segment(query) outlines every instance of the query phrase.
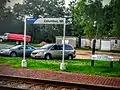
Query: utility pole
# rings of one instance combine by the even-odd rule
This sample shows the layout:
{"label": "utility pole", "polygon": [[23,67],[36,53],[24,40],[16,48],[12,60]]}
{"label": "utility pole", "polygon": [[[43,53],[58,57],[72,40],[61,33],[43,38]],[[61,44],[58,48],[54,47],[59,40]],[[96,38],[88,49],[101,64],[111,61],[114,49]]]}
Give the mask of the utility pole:
{"label": "utility pole", "polygon": [[[95,53],[96,41],[97,34],[98,30],[98,27],[96,33],[94,40],[93,38],[92,50],[92,55],[96,54]],[[94,66],[94,60],[91,60],[91,66]],[[94,25],[93,25],[95,29],[96,25],[96,21],[94,21]]]}

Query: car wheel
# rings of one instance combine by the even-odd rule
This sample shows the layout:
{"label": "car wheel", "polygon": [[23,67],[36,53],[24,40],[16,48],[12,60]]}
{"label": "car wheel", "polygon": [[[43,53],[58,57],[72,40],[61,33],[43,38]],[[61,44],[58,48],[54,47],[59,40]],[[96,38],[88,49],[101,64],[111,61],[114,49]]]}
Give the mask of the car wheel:
{"label": "car wheel", "polygon": [[45,57],[46,61],[47,60],[51,59],[51,55],[50,54],[46,54]]}
{"label": "car wheel", "polygon": [[12,57],[16,57],[17,56],[16,52],[11,52],[10,56]]}
{"label": "car wheel", "polygon": [[73,59],[73,56],[72,55],[68,55],[68,59],[71,60]]}

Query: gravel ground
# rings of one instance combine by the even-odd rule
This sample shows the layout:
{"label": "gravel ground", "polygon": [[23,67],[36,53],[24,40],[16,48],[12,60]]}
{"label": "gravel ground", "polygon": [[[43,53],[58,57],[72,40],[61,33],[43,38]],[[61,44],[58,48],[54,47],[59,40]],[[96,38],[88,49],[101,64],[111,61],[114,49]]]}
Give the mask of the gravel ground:
{"label": "gravel ground", "polygon": [[[91,59],[92,51],[82,50],[76,50],[76,59]],[[96,55],[106,55],[114,57],[113,58],[113,60],[118,61],[120,61],[120,53],[116,53],[106,52],[100,52],[96,51]]]}
{"label": "gravel ground", "polygon": [[60,71],[60,72],[55,71],[39,70],[35,70],[23,68],[16,69],[12,68],[8,65],[0,65],[0,74],[3,75],[9,75],[23,77],[36,78],[48,80],[54,80],[61,81],[70,82],[74,82],[83,84],[98,85],[102,85],[114,87],[120,88],[120,77],[108,77],[100,76],[90,75],[82,74],[72,73],[64,72]]}

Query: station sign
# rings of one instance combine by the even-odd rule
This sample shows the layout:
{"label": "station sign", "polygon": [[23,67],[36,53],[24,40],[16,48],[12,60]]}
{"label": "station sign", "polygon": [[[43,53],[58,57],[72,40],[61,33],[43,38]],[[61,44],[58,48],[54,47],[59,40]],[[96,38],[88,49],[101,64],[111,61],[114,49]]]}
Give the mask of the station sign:
{"label": "station sign", "polygon": [[97,60],[108,61],[112,61],[113,57],[112,56],[102,55],[92,55],[91,59],[93,60]]}
{"label": "station sign", "polygon": [[29,24],[64,24],[64,18],[37,18],[39,19],[31,18],[26,18],[26,23]]}

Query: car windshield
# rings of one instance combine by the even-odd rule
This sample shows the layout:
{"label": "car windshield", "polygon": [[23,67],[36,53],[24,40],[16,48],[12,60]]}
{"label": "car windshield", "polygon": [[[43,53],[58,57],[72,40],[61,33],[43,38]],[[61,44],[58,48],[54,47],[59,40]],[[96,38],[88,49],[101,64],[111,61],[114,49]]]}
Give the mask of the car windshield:
{"label": "car windshield", "polygon": [[52,44],[49,44],[42,46],[41,49],[49,49],[54,45]]}
{"label": "car windshield", "polygon": [[11,48],[12,49],[16,49],[22,46],[20,45],[18,45]]}

